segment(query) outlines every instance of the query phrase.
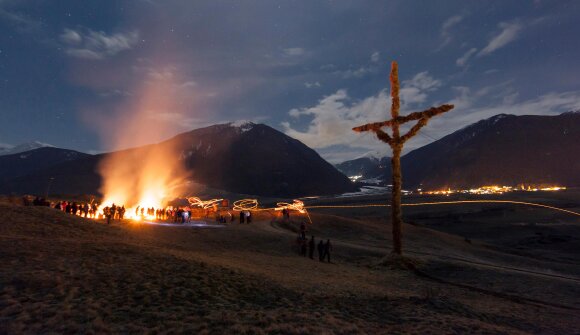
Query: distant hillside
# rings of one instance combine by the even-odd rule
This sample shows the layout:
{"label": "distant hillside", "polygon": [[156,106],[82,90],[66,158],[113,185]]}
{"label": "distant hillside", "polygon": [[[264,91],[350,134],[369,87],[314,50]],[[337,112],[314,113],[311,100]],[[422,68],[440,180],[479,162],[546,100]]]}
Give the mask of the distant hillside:
{"label": "distant hillside", "polygon": [[534,115],[518,116],[501,114],[478,122],[455,132],[437,141],[406,154],[402,159],[405,189],[421,187],[431,189],[447,187],[458,188],[492,184],[515,185],[520,183],[539,184],[558,184],[568,186],[580,186],[580,112],[569,112],[554,116],[538,116]]}
{"label": "distant hillside", "polygon": [[50,147],[42,147],[40,148],[13,154],[0,156],[0,181],[6,182],[11,179],[28,175],[34,172],[41,171],[64,162],[68,162],[91,156],[77,151]]}
{"label": "distant hillside", "polygon": [[[178,147],[180,154],[175,159],[181,161],[192,179],[201,184],[231,192],[267,196],[289,197],[309,195],[322,195],[340,193],[357,190],[354,184],[311,149],[299,141],[289,137],[266,125],[249,123],[230,123],[203,128],[184,133],[154,146],[162,147]],[[53,178],[51,193],[97,193],[101,183],[101,178],[96,172],[100,161],[110,154],[93,155],[72,161],[64,162],[14,178],[0,186],[0,193],[35,193],[44,192],[48,179]],[[145,150],[145,146],[129,150],[113,153],[117,155],[127,155],[127,160],[136,151]]]}
{"label": "distant hillside", "polygon": [[335,165],[338,170],[350,178],[354,178],[358,176],[357,181],[375,180],[380,180],[385,181],[387,176],[389,175],[390,167],[390,157],[384,157],[380,158],[376,157],[361,157],[353,160],[346,161]]}
{"label": "distant hillside", "polygon": [[168,141],[177,141],[182,144],[182,158],[188,171],[192,173],[193,179],[210,186],[240,193],[273,196],[286,196],[336,194],[356,190],[354,184],[321,157],[316,152],[299,141],[263,124],[244,123],[246,124],[226,124],[207,127],[179,135]]}

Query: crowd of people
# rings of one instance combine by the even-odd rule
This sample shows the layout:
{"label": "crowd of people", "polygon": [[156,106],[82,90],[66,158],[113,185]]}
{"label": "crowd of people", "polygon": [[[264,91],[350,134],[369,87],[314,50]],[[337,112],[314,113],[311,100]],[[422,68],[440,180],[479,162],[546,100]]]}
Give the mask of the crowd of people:
{"label": "crowd of people", "polygon": [[[113,203],[111,206],[105,206],[99,213],[99,204],[93,201],[89,202],[64,201],[50,202],[43,198],[38,197],[23,197],[24,205],[45,206],[49,206],[62,211],[68,214],[75,215],[87,218],[100,219],[106,219],[108,225],[113,220],[124,220],[126,209],[124,205],[118,206]],[[193,216],[191,207],[176,207],[170,206],[163,208],[156,208],[152,207],[148,208],[137,206],[135,209],[135,218],[153,218],[157,221],[180,223],[190,223]],[[320,262],[326,262],[331,263],[331,253],[333,249],[330,239],[325,240],[320,239],[317,244],[314,236],[307,240],[306,231],[306,222],[300,223],[300,231],[297,240],[300,255],[304,257],[314,258],[316,252]],[[215,211],[216,222],[222,223],[234,222],[236,218],[230,211],[224,212]],[[245,223],[250,224],[253,219],[252,213],[246,209],[239,212],[239,224]],[[289,221],[290,213],[289,209],[282,209],[282,216],[284,221]],[[206,218],[210,212],[204,210]]]}
{"label": "crowd of people", "polygon": [[80,203],[68,201],[58,201],[54,206],[54,208],[62,211],[69,214],[75,215],[82,216],[86,218],[98,218],[99,215],[98,210],[98,204],[94,203]]}

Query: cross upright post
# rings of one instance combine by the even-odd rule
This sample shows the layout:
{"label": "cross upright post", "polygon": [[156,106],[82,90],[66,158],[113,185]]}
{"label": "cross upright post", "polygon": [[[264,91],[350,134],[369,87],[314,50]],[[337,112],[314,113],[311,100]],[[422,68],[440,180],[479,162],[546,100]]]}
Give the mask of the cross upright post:
{"label": "cross upright post", "polygon": [[[375,133],[378,138],[390,146],[393,154],[391,159],[392,175],[392,189],[391,212],[393,243],[393,248],[392,253],[402,255],[402,208],[401,204],[402,182],[402,178],[400,158],[405,142],[417,134],[420,129],[426,125],[431,117],[450,111],[455,106],[448,104],[442,105],[438,107],[433,107],[422,112],[415,112],[405,116],[399,116],[400,104],[399,91],[398,68],[397,63],[393,61],[391,67],[390,79],[391,89],[391,119],[387,121],[370,123],[352,129],[356,132],[371,131]],[[419,120],[407,133],[402,136],[400,134],[400,125],[413,120]],[[392,136],[380,129],[384,127],[390,127],[392,131]]]}

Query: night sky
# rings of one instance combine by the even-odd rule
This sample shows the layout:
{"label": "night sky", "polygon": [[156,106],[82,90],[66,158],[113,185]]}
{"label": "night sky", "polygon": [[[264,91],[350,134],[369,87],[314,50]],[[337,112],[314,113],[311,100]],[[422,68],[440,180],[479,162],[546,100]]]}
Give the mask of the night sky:
{"label": "night sky", "polygon": [[[352,126],[389,119],[388,76],[391,60],[398,60],[404,113],[444,103],[455,103],[456,109],[434,120],[407,147],[412,150],[469,124],[500,113],[553,115],[580,108],[580,42],[579,34],[580,1],[272,1],[136,1],[0,0],[0,144],[9,145],[35,140],[90,153],[119,149],[107,140],[110,131],[122,131],[125,122],[163,124],[159,132],[150,132],[149,144],[198,127],[242,119],[265,123],[308,144],[331,162],[348,160],[371,151],[387,152],[387,146],[371,136],[351,132]],[[150,91],[158,83],[164,83],[164,102],[157,104]],[[127,146],[144,144],[142,137]]]}

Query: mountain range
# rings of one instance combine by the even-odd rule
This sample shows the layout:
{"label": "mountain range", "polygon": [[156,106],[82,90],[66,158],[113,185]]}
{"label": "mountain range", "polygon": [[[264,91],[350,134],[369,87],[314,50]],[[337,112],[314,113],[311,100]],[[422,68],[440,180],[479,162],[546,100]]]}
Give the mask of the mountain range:
{"label": "mountain range", "polygon": [[[401,159],[404,187],[408,189],[422,188],[427,189],[437,189],[446,188],[459,189],[493,184],[510,185],[526,184],[537,185],[557,184],[567,186],[580,186],[580,161],[577,156],[580,151],[580,112],[568,112],[553,116],[524,115],[520,116],[501,114],[475,123],[404,155]],[[390,163],[383,169],[385,158],[378,160],[374,158],[360,158],[336,165],[337,168],[348,176],[363,175],[362,179],[382,179],[383,183],[390,184]],[[359,171],[352,171],[353,166],[359,167]]]}
{"label": "mountain range", "polygon": [[266,125],[247,122],[216,125],[187,132],[160,143],[117,152],[94,155],[83,154],[75,151],[55,148],[41,148],[23,153],[0,156],[0,193],[43,193],[50,187],[51,193],[64,194],[97,194],[102,181],[97,169],[101,161],[109,155],[119,156],[121,160],[138,158],[140,152],[156,146],[161,150],[168,148],[177,148],[178,155],[176,159],[182,164],[190,179],[201,184],[231,192],[264,196],[291,197],[310,195],[324,195],[355,191],[356,187],[350,180],[322,158],[313,150],[302,143]]}
{"label": "mountain range", "polygon": [[[480,121],[406,154],[402,158],[404,189],[470,188],[489,184],[515,185],[519,184],[580,186],[580,161],[577,157],[580,150],[580,112],[569,112],[554,116],[518,116],[502,114]],[[390,184],[390,162],[388,157],[364,156],[332,166],[306,145],[266,125],[247,122],[216,125],[187,132],[152,146],[178,148],[178,159],[188,174],[190,180],[214,188],[236,193],[283,197],[336,194],[355,191],[360,184]],[[102,179],[96,171],[101,161],[112,154],[127,158],[152,145],[118,152],[92,155],[70,150],[51,147],[34,141],[29,147],[40,146],[34,149],[0,156],[0,193],[23,193],[42,194],[50,187],[51,193],[68,194],[98,194]],[[350,181],[346,176],[356,179],[357,184]]]}

